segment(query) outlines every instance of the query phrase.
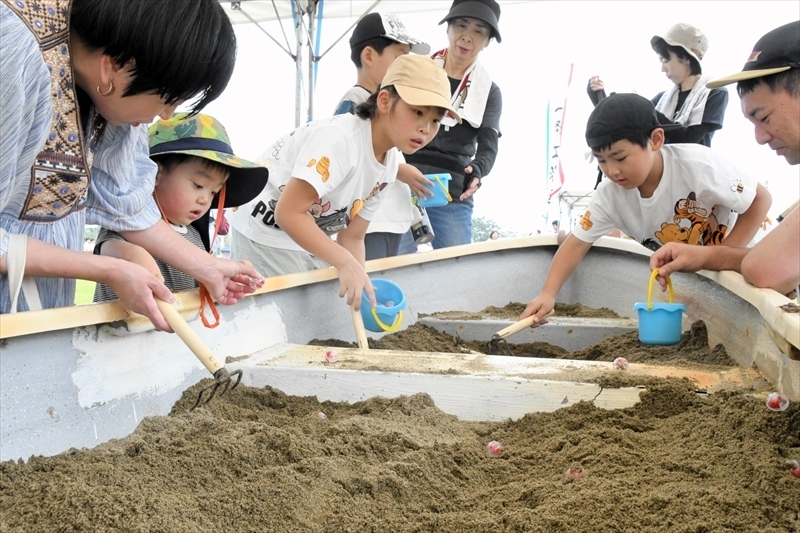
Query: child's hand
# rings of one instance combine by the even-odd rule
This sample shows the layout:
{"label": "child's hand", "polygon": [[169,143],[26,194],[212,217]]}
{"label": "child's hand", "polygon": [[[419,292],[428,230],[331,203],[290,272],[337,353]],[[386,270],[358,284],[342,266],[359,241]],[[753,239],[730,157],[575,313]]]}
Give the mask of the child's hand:
{"label": "child's hand", "polygon": [[397,179],[402,182],[408,185],[412,193],[419,198],[426,198],[433,197],[434,193],[430,190],[435,184],[424,176],[420,170],[413,166],[408,164],[400,164],[398,170]]}
{"label": "child's hand", "polygon": [[374,289],[368,276],[362,265],[354,259],[348,262],[344,267],[338,269],[340,282],[340,287],[339,296],[343,298],[346,294],[346,300],[348,305],[353,307],[356,311],[360,310],[362,292],[366,290],[368,298],[372,307],[376,307],[377,303],[374,292]]}
{"label": "child's hand", "polygon": [[526,308],[519,318],[521,320],[534,315],[534,324],[546,323],[545,317],[549,312],[553,310],[555,302],[554,298],[548,295],[541,294],[529,302]]}

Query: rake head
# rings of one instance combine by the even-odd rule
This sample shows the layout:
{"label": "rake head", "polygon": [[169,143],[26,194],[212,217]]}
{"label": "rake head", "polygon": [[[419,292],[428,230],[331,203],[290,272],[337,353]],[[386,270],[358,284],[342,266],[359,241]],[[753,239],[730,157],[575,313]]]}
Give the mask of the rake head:
{"label": "rake head", "polygon": [[242,378],[242,369],[230,373],[224,368],[220,368],[214,375],[214,382],[200,391],[197,399],[190,411],[195,410],[198,406],[207,404],[219,393],[220,396],[231,390],[235,389],[239,384]]}
{"label": "rake head", "polygon": [[505,355],[512,356],[514,355],[511,350],[507,341],[503,338],[496,334],[495,334],[490,341],[487,342],[487,351],[489,355]]}

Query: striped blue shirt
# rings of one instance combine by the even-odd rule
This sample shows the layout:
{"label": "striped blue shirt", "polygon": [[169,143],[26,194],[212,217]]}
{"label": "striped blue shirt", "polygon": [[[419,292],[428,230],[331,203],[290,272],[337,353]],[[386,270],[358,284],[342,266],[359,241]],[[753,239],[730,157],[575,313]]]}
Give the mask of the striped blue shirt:
{"label": "striped blue shirt", "polygon": [[[115,231],[143,230],[153,226],[161,217],[152,195],[157,167],[148,157],[147,124],[136,127],[107,125],[101,142],[93,154],[87,208],[53,222],[19,220],[32,182],[31,168],[51,129],[53,105],[50,94],[50,76],[36,40],[21,20],[4,5],[0,4],[0,129],[0,226],[11,234],[24,234],[50,244],[77,251],[82,250],[85,223],[97,224]],[[74,302],[75,280],[50,278],[36,278],[43,308],[71,306]],[[7,275],[0,275],[0,313],[10,312],[10,298]],[[7,252],[8,238],[0,243],[0,256]],[[28,309],[21,295],[20,311]]]}

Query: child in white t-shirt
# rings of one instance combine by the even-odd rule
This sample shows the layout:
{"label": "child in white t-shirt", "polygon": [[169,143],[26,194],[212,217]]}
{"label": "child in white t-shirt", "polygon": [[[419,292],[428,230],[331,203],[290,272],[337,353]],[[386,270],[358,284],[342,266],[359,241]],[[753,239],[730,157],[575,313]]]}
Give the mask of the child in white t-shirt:
{"label": "child in white t-shirt", "polygon": [[[374,12],[363,17],[356,26],[350,39],[351,57],[357,71],[356,84],[345,93],[337,107],[335,114],[354,113],[357,106],[365,101],[379,88],[388,68],[396,57],[410,53],[426,55],[430,52],[430,46],[409,35],[400,19],[394,15]],[[412,205],[411,196],[412,191],[420,198],[433,196],[429,189],[434,185],[415,167],[407,164],[399,152],[399,170],[397,179],[387,192],[380,209],[371,221],[365,240],[365,256],[367,260],[383,258],[417,251],[409,230],[413,221],[416,208]]]}
{"label": "child in white t-shirt", "polygon": [[232,217],[232,256],[250,261],[266,275],[280,275],[333,265],[339,271],[340,295],[347,295],[347,303],[360,307],[360,295],[365,289],[372,305],[376,305],[373,290],[365,270],[364,238],[370,221],[376,212],[388,186],[394,182],[398,170],[397,148],[406,153],[412,153],[426,145],[438,132],[440,121],[446,111],[452,112],[449,83],[443,69],[425,56],[401,56],[392,63],[378,91],[356,109],[356,115],[341,115],[316,121],[301,127],[276,142],[259,160],[270,168],[270,181],[258,197],[236,211]]}
{"label": "child in white t-shirt", "polygon": [[598,186],[586,211],[574,229],[557,251],[540,294],[529,303],[521,318],[534,315],[537,322],[554,307],[556,295],[596,240],[617,228],[649,248],[656,249],[669,242],[682,242],[695,245],[714,245],[723,242],[728,246],[745,247],[756,233],[771,204],[771,197],[763,186],[707,147],[697,144],[672,144],[664,146],[664,130],[674,126],[661,124],[653,104],[644,97],[634,94],[613,94],[600,102],[590,116],[586,131],[586,139],[603,172],[609,179]]}

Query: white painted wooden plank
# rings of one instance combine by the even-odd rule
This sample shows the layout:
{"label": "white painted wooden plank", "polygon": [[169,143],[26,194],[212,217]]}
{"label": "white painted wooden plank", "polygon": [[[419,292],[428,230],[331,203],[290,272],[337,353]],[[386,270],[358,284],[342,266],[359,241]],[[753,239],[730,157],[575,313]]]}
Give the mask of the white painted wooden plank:
{"label": "white painted wooden plank", "polygon": [[[304,396],[316,396],[318,400],[353,403],[377,396],[391,398],[425,392],[430,395],[439,409],[466,421],[494,421],[519,418],[530,412],[550,412],[583,401],[593,401],[602,390],[598,385],[584,383],[517,379],[497,377],[387,372],[373,372],[312,368],[287,368],[264,366],[243,366],[243,384],[255,387],[271,386],[289,395]],[[603,408],[619,408],[631,406],[638,402],[641,388],[618,389],[597,405]]]}

